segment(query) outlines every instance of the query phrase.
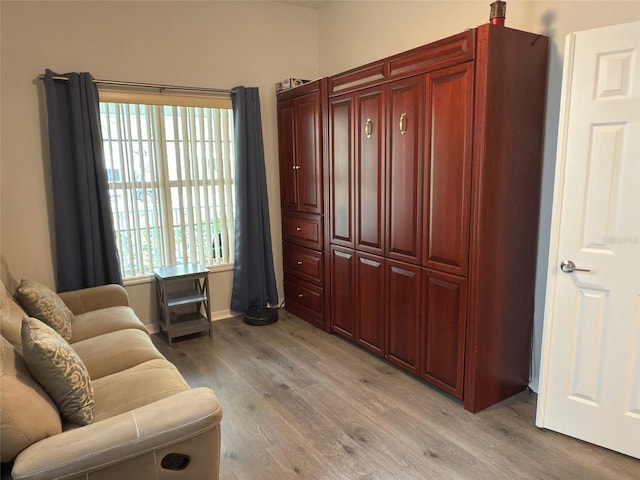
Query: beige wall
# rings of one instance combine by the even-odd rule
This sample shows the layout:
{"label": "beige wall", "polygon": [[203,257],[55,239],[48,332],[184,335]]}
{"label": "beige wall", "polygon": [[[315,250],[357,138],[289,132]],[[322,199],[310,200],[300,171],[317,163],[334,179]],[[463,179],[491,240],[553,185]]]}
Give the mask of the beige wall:
{"label": "beige wall", "polygon": [[[469,1],[399,1],[334,1],[320,10],[320,71],[322,75],[329,75],[460,32],[487,22],[491,0]],[[559,1],[549,2],[525,0],[508,0],[506,25],[513,28],[545,34],[551,38],[543,168],[543,178],[535,303],[533,369],[532,388],[537,391],[548,255],[552,198],[562,74],[562,64],[565,38],[568,33],[610,25],[640,20],[640,0],[626,1]]]}
{"label": "beige wall", "polygon": [[[16,2],[2,1],[1,6],[1,45],[0,249],[4,280],[28,277],[54,287],[54,269],[51,252],[49,183],[46,128],[42,115],[42,82],[33,79],[48,67],[58,72],[87,71],[97,78],[168,84],[230,88],[237,85],[260,87],[267,175],[272,225],[275,263],[280,294],[282,298],[282,269],[275,99],[274,86],[277,80],[291,76],[313,78],[318,77],[318,32],[317,11],[273,2]],[[147,283],[127,287],[134,308],[146,324],[156,320],[154,286]],[[232,272],[212,273],[213,310],[220,315],[228,314]]]}
{"label": "beige wall", "polygon": [[[488,22],[490,0],[451,0],[445,1],[397,0],[385,1],[363,0],[358,1],[336,0],[319,9],[320,53],[320,70],[322,75],[329,75],[455,34]],[[572,0],[564,1],[507,0],[506,27],[542,33],[551,36],[556,48],[562,51],[566,34],[575,31],[634,21],[640,16],[640,0],[617,1],[613,0],[589,1]]]}
{"label": "beige wall", "polygon": [[[312,78],[329,75],[486,23],[490,0],[466,1],[334,1],[317,10],[271,2],[15,2],[1,1],[1,38],[0,248],[3,279],[29,277],[54,286],[50,238],[46,135],[42,135],[41,84],[33,79],[47,67],[59,71],[88,71],[98,78],[229,88],[238,84],[260,86],[275,262],[280,293],[282,297],[282,266],[277,167],[277,145],[274,82],[289,76]],[[536,305],[536,338],[541,331],[558,118],[564,37],[570,32],[640,19],[640,1],[542,1],[508,0],[507,26],[542,33],[552,37],[547,108]],[[128,286],[135,310],[149,324],[155,317],[155,297],[150,284]],[[229,305],[231,272],[212,273],[214,311],[225,312]]]}

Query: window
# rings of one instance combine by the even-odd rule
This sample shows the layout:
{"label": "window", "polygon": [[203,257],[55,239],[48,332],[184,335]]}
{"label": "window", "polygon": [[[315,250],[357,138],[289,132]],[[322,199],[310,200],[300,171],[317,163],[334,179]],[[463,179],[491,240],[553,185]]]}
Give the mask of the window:
{"label": "window", "polygon": [[128,279],[149,275],[155,267],[179,263],[197,262],[208,267],[232,264],[234,260],[234,235],[233,119],[230,100],[205,97],[183,97],[167,95],[125,94],[118,92],[100,91],[101,126],[115,234],[123,278]]}

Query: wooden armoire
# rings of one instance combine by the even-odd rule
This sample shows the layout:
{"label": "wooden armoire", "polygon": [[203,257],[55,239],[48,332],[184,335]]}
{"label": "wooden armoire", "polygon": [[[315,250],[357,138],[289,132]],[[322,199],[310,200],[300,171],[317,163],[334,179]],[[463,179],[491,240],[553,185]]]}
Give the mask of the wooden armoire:
{"label": "wooden armoire", "polygon": [[278,94],[278,103],[286,309],[331,333],[342,335],[462,400],[466,409],[475,413],[527,388],[531,351],[543,129],[546,95],[548,39],[543,36],[489,24]]}
{"label": "wooden armoire", "polygon": [[278,94],[277,106],[283,251],[285,277],[284,281],[286,310],[325,330],[325,301],[329,299],[325,289],[325,214],[325,195],[323,134],[326,115],[326,79],[313,82]]}

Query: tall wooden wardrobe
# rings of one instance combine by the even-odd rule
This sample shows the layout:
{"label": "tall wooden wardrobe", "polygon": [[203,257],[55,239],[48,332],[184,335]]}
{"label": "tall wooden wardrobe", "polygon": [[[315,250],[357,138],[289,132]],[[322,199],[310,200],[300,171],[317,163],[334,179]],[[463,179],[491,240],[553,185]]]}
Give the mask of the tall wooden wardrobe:
{"label": "tall wooden wardrobe", "polygon": [[329,300],[325,292],[325,214],[325,198],[323,133],[326,114],[326,78],[278,94],[277,114],[278,123],[280,180],[284,269],[285,306],[287,310],[320,328],[325,329],[325,301]]}
{"label": "tall wooden wardrobe", "polygon": [[[291,129],[287,106],[310,95],[291,91],[279,96],[281,175],[288,176],[287,168],[300,174],[287,159],[295,149],[297,157],[320,151],[316,169],[317,201],[325,206],[312,217],[321,223],[318,244],[293,246],[288,218],[306,218],[298,198],[295,211],[286,203],[292,189],[284,178],[282,198],[285,258],[285,295],[288,309],[322,328],[345,337],[462,400],[466,409],[477,412],[523,390],[527,386],[530,366],[543,127],[548,55],[548,38],[495,25],[484,26],[320,80],[315,98],[318,102],[316,138]],[[291,264],[310,248],[324,266],[323,281],[304,278]],[[322,311],[301,311],[297,306],[299,290],[307,282],[324,296],[317,304]]]}

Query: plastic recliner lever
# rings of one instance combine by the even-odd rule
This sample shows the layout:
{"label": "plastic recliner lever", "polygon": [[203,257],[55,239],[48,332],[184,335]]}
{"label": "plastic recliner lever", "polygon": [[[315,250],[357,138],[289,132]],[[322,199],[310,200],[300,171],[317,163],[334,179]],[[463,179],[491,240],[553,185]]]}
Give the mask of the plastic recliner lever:
{"label": "plastic recliner lever", "polygon": [[190,463],[190,458],[188,455],[177,453],[169,453],[162,459],[161,463],[161,467],[165,469],[170,470],[177,471],[185,469]]}

